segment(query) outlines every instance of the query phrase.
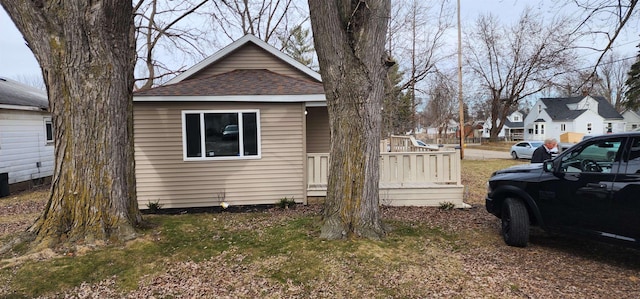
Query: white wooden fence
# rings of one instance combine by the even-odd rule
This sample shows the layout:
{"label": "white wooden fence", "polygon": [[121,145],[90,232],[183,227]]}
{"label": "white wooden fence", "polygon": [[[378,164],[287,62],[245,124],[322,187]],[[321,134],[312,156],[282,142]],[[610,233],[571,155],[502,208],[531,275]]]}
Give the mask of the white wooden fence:
{"label": "white wooden fence", "polygon": [[[460,170],[461,172],[460,154],[459,150],[441,150],[443,151],[418,152],[381,153],[380,162],[380,192],[381,204],[401,206],[437,206],[445,202],[453,203],[457,207],[462,208],[470,207],[463,202],[463,195],[464,187],[461,183]],[[322,197],[326,196],[329,167],[329,154],[323,153],[307,154],[307,197]]]}

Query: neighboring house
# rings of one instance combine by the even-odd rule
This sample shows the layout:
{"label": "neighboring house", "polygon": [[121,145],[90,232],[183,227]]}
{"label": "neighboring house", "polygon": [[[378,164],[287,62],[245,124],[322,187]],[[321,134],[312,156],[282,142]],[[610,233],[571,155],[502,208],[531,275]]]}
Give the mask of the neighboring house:
{"label": "neighboring house", "polygon": [[[224,203],[233,205],[274,204],[285,197],[299,203],[307,203],[307,199],[326,196],[330,142],[329,120],[324,90],[320,75],[252,35],[246,35],[161,86],[134,93],[134,128],[136,188],[139,208],[143,209],[156,202],[167,208],[210,207]],[[457,207],[466,206],[462,201],[464,187],[461,183],[459,151],[442,151],[435,152],[405,153],[381,153],[380,199],[384,204],[431,205],[437,206],[442,202],[452,202]],[[395,161],[409,158],[420,165],[398,169],[406,164]],[[432,189],[432,193],[425,192],[426,187]]]}
{"label": "neighboring house", "polygon": [[627,110],[622,113],[622,115],[626,123],[625,130],[626,131],[632,131],[636,130],[640,128],[640,111],[637,111]]}
{"label": "neighboring house", "polygon": [[[503,138],[510,141],[516,141],[523,140],[524,136],[524,120],[527,114],[523,110],[518,110],[513,112],[507,116],[505,123],[498,134],[498,138]],[[490,116],[483,124],[483,131],[482,138],[490,138],[490,131],[492,127],[491,118]]]}
{"label": "neighboring house", "polygon": [[543,140],[547,138],[554,138],[559,139],[560,135],[567,133],[577,133],[587,135],[596,135],[610,133],[625,132],[625,121],[622,115],[616,111],[614,107],[603,97],[597,96],[577,96],[579,97],[557,98],[542,98],[537,101],[525,119],[525,140]]}
{"label": "neighboring house", "polygon": [[14,191],[28,188],[34,183],[39,183],[52,175],[54,160],[53,131],[50,113],[48,111],[48,103],[46,92],[9,79],[0,78],[0,173],[8,175],[8,183]]}

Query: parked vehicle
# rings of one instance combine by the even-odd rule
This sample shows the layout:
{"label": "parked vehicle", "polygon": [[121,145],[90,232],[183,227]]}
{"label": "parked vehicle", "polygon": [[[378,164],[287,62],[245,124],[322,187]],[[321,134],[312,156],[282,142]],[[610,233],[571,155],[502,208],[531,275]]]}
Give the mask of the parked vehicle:
{"label": "parked vehicle", "polygon": [[541,141],[523,141],[515,144],[510,148],[510,153],[513,159],[531,159],[532,155],[536,148],[540,147],[544,143]]}
{"label": "parked vehicle", "polygon": [[527,245],[530,226],[538,226],[548,231],[556,231],[572,235],[583,236],[640,247],[640,177],[640,132],[599,135],[582,141],[553,159],[537,164],[520,165],[497,171],[489,178],[486,205],[487,211],[501,219],[503,238],[507,245],[523,247]]}
{"label": "parked vehicle", "polygon": [[223,139],[234,139],[238,137],[239,132],[238,125],[226,125],[224,129],[222,134]]}

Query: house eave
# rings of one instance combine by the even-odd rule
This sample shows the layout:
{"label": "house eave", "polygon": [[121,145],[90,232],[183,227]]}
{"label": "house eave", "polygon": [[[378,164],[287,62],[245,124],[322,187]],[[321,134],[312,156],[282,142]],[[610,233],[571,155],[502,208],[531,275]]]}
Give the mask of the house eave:
{"label": "house eave", "polygon": [[325,94],[311,94],[307,95],[237,95],[215,96],[133,96],[133,102],[262,102],[285,103],[299,103],[303,102],[307,103],[307,106],[313,105],[326,106]]}
{"label": "house eave", "polygon": [[0,109],[12,110],[31,111],[45,112],[48,110],[45,108],[38,107],[32,106],[24,106],[16,105],[0,104]]}

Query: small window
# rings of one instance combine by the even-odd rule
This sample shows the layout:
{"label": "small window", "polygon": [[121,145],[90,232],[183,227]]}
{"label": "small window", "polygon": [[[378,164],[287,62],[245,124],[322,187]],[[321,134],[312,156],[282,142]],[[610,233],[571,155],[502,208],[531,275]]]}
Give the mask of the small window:
{"label": "small window", "polygon": [[566,131],[566,124],[562,123],[564,124],[561,124],[561,131],[564,131],[562,132]]}
{"label": "small window", "polygon": [[628,159],[625,173],[630,174],[640,174],[640,139],[639,137],[635,137],[631,143],[630,153]]}
{"label": "small window", "polygon": [[520,122],[520,117],[517,115],[513,117],[513,121],[516,122]]}
{"label": "small window", "polygon": [[260,158],[259,112],[255,110],[247,110],[245,111],[183,111],[183,136],[184,160],[221,159],[239,159]]}
{"label": "small window", "polygon": [[590,133],[592,129],[592,123],[587,123],[587,131]]}
{"label": "small window", "polygon": [[46,144],[52,144],[54,140],[53,131],[52,120],[49,118],[44,119],[45,129]]}
{"label": "small window", "polygon": [[632,124],[631,127],[631,129],[637,129],[638,127],[638,125],[636,124]]}

